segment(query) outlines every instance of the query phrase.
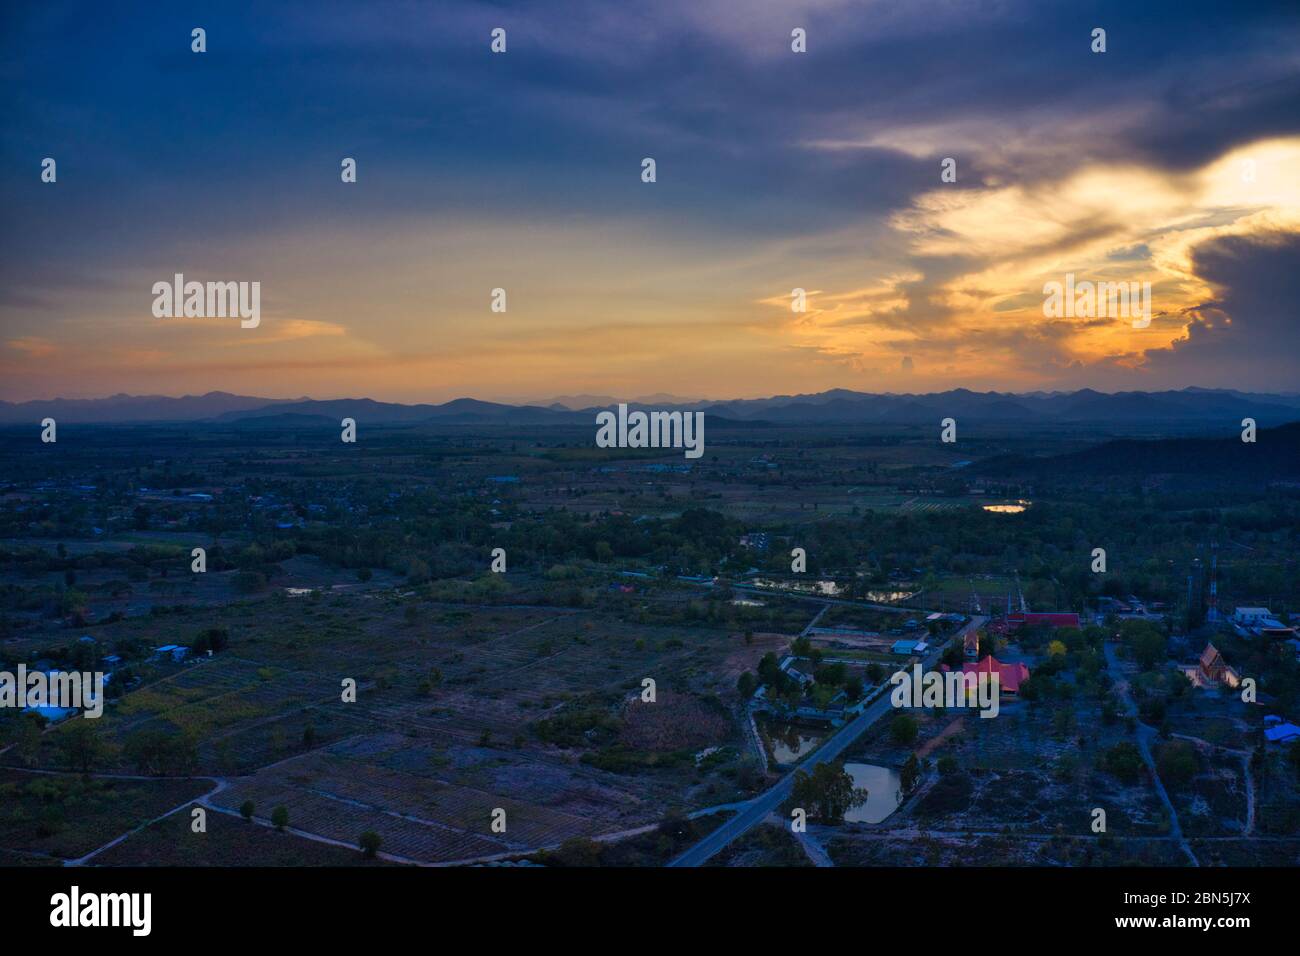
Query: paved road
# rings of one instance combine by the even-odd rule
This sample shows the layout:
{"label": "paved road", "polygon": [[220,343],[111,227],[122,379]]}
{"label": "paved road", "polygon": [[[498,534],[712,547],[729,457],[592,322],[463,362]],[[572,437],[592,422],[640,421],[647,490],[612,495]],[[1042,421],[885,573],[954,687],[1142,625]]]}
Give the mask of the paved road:
{"label": "paved road", "polygon": [[[670,867],[698,867],[772,813],[788,798],[792,788],[794,775],[793,770],[771,788],[749,802],[731,819],[669,863]],[[857,717],[834,734],[796,768],[810,772],[818,764],[835,761],[867,729],[884,715],[893,711],[889,693],[884,693]],[[936,663],[951,639],[939,643],[922,661],[923,668],[929,669]],[[953,636],[962,638],[970,629],[981,627],[987,618],[978,615]]]}

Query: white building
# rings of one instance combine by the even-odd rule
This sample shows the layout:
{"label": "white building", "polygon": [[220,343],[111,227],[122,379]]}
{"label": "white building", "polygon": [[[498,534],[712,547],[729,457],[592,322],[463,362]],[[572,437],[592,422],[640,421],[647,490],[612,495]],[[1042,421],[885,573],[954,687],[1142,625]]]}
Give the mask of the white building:
{"label": "white building", "polygon": [[1233,613],[1233,622],[1243,626],[1249,626],[1261,623],[1265,620],[1274,617],[1269,609],[1262,607],[1238,607]]}
{"label": "white building", "polygon": [[1284,624],[1275,617],[1269,609],[1261,607],[1238,607],[1234,613],[1232,620],[1235,632],[1244,637],[1262,637],[1278,640],[1297,636],[1295,629]]}

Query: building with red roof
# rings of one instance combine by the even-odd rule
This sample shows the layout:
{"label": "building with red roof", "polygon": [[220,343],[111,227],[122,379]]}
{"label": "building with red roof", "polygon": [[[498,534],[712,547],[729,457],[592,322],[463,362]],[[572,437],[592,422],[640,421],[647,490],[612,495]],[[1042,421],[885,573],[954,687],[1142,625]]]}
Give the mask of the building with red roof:
{"label": "building with red roof", "polygon": [[[999,661],[991,655],[987,655],[977,663],[967,663],[962,666],[962,674],[998,674],[1000,692],[1014,695],[1018,694],[1021,684],[1030,677],[1030,671],[1023,662],[1005,663]],[[941,669],[947,672],[950,668],[945,663]]]}

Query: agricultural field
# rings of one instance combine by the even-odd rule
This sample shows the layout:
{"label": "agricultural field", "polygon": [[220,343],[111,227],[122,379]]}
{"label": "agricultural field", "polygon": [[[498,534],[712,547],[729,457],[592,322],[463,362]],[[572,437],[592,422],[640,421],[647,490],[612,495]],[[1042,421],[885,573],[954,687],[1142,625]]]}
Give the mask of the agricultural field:
{"label": "agricultural field", "polygon": [[208,779],[116,779],[100,777],[86,779],[79,775],[34,773],[0,768],[0,851],[16,856],[48,860],[75,860],[92,852],[126,832],[168,812],[186,800],[208,793],[215,785]]}
{"label": "agricultural field", "polygon": [[[384,852],[416,863],[447,863],[494,857],[652,825],[672,806],[692,810],[737,798],[737,769],[751,759],[734,714],[734,677],[784,637],[702,627],[678,628],[637,625],[591,609],[506,606],[471,609],[417,599],[380,598],[363,591],[326,597],[273,598],[226,607],[219,617],[201,609],[165,617],[133,618],[108,626],[111,641],[171,642],[199,633],[219,619],[229,638],[222,651],[179,664],[164,662],[142,667],[143,683],[111,704],[95,727],[104,744],[103,768],[118,773],[140,773],[133,741],[153,733],[195,741],[184,771],[218,777],[228,785],[212,798],[214,805],[233,812],[250,799],[258,808],[285,807],[295,828],[348,844],[366,829],[380,834]],[[43,736],[38,763],[57,763],[70,723]],[[644,704],[640,697],[647,677],[656,683],[657,704]],[[356,680],[356,701],[343,702],[343,680]],[[506,832],[491,831],[492,814],[505,810]]]}
{"label": "agricultural field", "polygon": [[290,831],[282,832],[218,812],[208,811],[205,824],[206,832],[196,833],[192,829],[190,812],[193,806],[139,830],[95,858],[95,866],[208,866],[237,867],[260,866],[289,867],[312,866],[380,866],[393,864],[383,859],[367,860],[359,849],[333,845],[299,836]]}

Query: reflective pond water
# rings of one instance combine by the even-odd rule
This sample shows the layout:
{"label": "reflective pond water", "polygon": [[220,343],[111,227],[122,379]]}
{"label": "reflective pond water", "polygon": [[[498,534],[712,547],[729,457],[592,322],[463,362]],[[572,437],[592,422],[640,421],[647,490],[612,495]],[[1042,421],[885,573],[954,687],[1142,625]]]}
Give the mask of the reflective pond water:
{"label": "reflective pond water", "polygon": [[766,721],[763,728],[771,744],[773,758],[776,763],[784,765],[796,763],[822,743],[826,735],[814,728],[780,722]]}
{"label": "reflective pond water", "polygon": [[846,763],[845,768],[853,778],[855,787],[868,789],[868,798],[865,803],[849,810],[845,815],[845,822],[879,823],[891,814],[902,802],[901,776],[893,769],[870,764],[856,763]]}

